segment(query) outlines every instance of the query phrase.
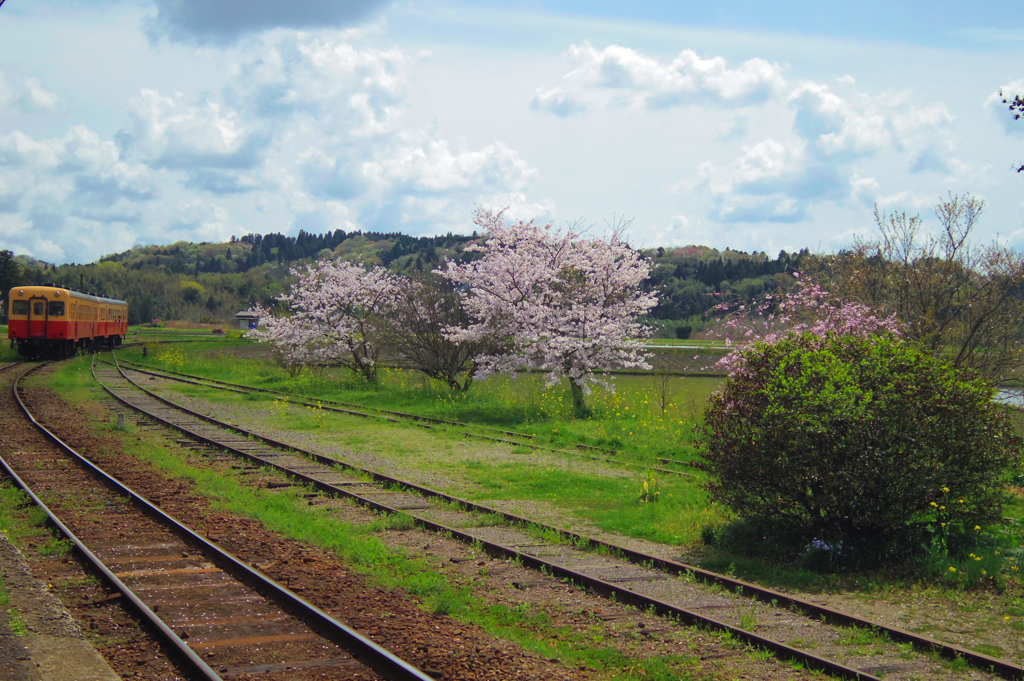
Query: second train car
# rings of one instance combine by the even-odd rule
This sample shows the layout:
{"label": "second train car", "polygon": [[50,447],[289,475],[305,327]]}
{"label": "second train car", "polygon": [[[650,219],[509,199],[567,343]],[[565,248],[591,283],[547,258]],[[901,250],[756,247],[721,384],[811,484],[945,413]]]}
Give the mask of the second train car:
{"label": "second train car", "polygon": [[84,293],[69,289],[52,286],[21,286],[11,289],[9,296],[8,325],[8,336],[17,347],[20,355],[28,357],[65,357],[73,355],[77,350],[89,350],[119,346],[127,333],[128,323],[128,304],[124,301]]}

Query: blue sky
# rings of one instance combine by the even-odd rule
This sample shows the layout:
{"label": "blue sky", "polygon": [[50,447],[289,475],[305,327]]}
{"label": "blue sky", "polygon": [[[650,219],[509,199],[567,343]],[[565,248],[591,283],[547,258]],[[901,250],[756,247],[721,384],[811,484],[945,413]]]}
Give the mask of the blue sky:
{"label": "blue sky", "polygon": [[994,95],[999,88],[1024,93],[1024,4],[1004,2],[727,3],[495,2],[205,0],[7,0],[0,9],[0,247],[52,262],[85,262],[141,244],[224,240],[247,233],[350,230],[399,231],[415,235],[471,231],[474,207],[508,208],[510,217],[563,223],[583,218],[599,230],[622,215],[633,220],[628,239],[638,247],[702,244],[746,250],[835,250],[873,229],[873,210],[919,212],[934,229],[931,208],[946,193],[974,192],[988,203],[978,236],[1024,248],[1024,175],[1012,170],[1024,160],[1024,121],[1013,122]]}

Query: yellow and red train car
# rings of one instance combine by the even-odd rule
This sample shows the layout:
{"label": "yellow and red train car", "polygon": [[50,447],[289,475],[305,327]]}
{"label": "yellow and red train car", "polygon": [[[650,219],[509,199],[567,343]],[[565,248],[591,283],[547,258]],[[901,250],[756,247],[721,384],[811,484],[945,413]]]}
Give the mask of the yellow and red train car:
{"label": "yellow and red train car", "polygon": [[9,296],[8,325],[8,336],[18,348],[19,354],[28,357],[63,357],[73,355],[78,349],[87,350],[119,346],[127,333],[128,325],[128,304],[124,301],[102,297],[53,286],[22,286],[11,289]]}

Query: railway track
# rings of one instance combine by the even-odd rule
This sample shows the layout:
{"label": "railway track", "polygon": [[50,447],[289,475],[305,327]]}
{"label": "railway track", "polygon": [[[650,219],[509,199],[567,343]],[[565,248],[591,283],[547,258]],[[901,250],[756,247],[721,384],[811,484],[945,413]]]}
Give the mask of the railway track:
{"label": "railway track", "polygon": [[546,451],[631,468],[654,471],[659,473],[689,477],[689,473],[676,469],[662,467],[667,464],[686,468],[687,463],[664,458],[655,458],[654,463],[630,461],[624,458],[624,453],[618,450],[582,444],[575,445],[573,449],[563,449],[537,444],[533,434],[473,425],[459,421],[435,418],[338,401],[310,398],[299,394],[222,381],[165,369],[157,370],[147,365],[118,358],[118,363],[129,367],[136,372],[189,384],[244,394],[260,393],[282,397],[291,403],[362,418],[373,418],[392,423],[409,423],[425,429],[454,429],[465,437],[541,451]]}
{"label": "railway track", "polygon": [[[349,498],[378,511],[408,514],[417,525],[478,546],[491,555],[520,561],[523,565],[575,583],[594,592],[689,623],[726,631],[741,641],[838,677],[863,679],[966,678],[993,678],[1024,679],[1024,668],[1013,663],[873,621],[703,569],[573,533],[458,498],[265,437],[177,405],[135,383],[122,368],[104,364],[95,369],[96,378],[112,396],[136,410],[208,446],[227,451],[258,466],[273,469],[326,495]],[[951,675],[938,658],[959,659],[974,667],[969,676]],[[877,634],[867,653],[856,630],[868,630]]]}
{"label": "railway track", "polygon": [[102,579],[117,590],[168,649],[187,677],[212,681],[256,674],[289,681],[315,678],[426,681],[432,678],[338,621],[180,523],[64,443],[36,419],[20,395],[18,381],[42,365],[36,365],[13,381],[13,397],[26,417],[52,444],[29,451],[8,453],[0,462],[7,475],[46,513],[51,523],[69,540]]}

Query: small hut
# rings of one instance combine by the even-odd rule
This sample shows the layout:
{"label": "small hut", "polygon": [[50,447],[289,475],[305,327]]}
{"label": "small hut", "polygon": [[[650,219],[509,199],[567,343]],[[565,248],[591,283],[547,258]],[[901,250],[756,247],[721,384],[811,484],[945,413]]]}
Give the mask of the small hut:
{"label": "small hut", "polygon": [[259,321],[259,315],[254,310],[250,309],[236,313],[235,317],[238,329],[243,330],[248,330],[257,328]]}

